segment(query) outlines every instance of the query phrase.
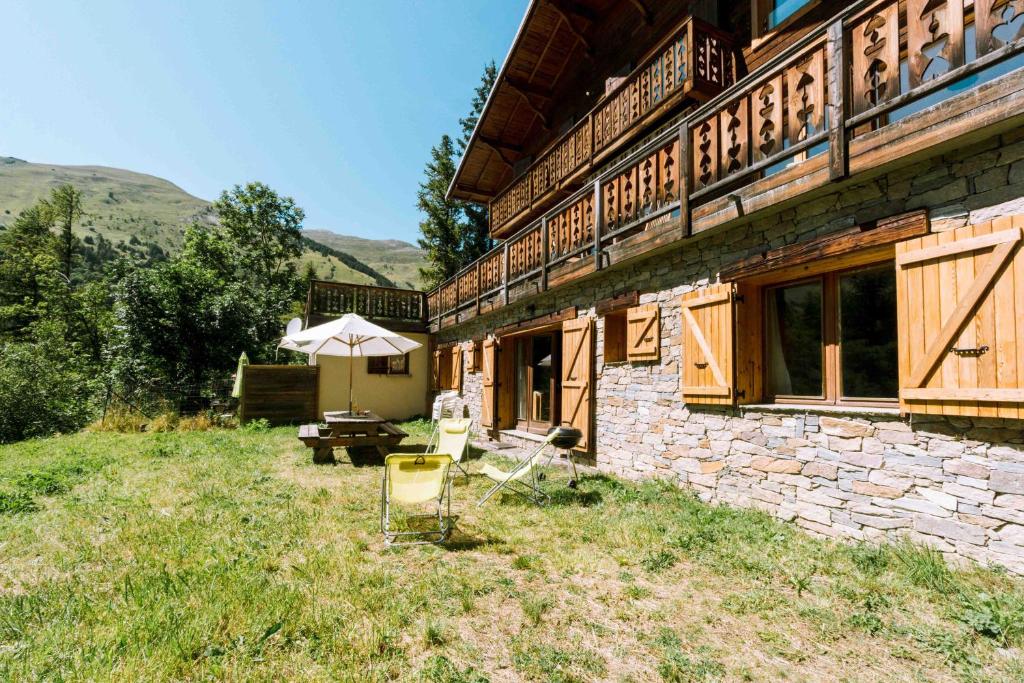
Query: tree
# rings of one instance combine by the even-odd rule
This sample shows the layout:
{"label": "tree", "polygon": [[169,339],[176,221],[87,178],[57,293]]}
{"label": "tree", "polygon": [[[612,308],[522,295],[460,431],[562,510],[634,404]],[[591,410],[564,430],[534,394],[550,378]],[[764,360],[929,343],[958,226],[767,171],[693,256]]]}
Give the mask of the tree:
{"label": "tree", "polygon": [[446,192],[455,172],[455,150],[451,137],[443,134],[440,143],[431,149],[431,159],[425,166],[425,180],[421,182],[417,197],[418,208],[425,216],[419,227],[423,237],[418,240],[419,246],[426,251],[428,266],[419,270],[430,288],[454,275],[464,263],[461,252],[462,218],[462,202],[446,199]]}
{"label": "tree", "polygon": [[53,299],[58,279],[59,268],[56,239],[52,233],[52,224],[50,214],[41,203],[22,212],[7,230],[0,232],[0,333],[19,335],[35,322],[45,316],[48,305]]}
{"label": "tree", "polygon": [[[463,262],[469,263],[486,253],[494,244],[490,237],[489,214],[487,205],[464,201],[463,208],[465,219],[460,240]],[[496,65],[493,60],[486,64],[479,83],[474,92],[470,114],[460,120],[462,135],[459,140],[460,155],[464,155],[470,139],[489,96],[494,86],[497,75]]]}
{"label": "tree", "polygon": [[304,214],[291,197],[281,197],[271,188],[261,182],[252,182],[243,187],[237,185],[229,192],[225,190],[213,206],[221,229],[227,233],[240,260],[239,265],[242,272],[253,277],[260,285],[274,285],[286,282],[295,276],[295,260],[302,252],[301,228]]}
{"label": "tree", "polygon": [[51,215],[52,221],[59,229],[58,248],[62,275],[67,283],[71,284],[75,253],[78,249],[78,240],[73,233],[73,227],[81,218],[83,214],[81,202],[83,194],[70,184],[64,184],[52,190],[50,198],[45,204]]}

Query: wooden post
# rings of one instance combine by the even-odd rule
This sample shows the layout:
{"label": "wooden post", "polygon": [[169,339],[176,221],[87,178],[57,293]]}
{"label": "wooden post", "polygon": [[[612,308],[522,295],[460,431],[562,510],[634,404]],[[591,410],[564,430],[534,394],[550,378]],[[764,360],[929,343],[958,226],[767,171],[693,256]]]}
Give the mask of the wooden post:
{"label": "wooden post", "polygon": [[480,260],[478,259],[476,263],[475,269],[476,283],[476,315],[480,316],[480,300],[481,288],[480,265]]}
{"label": "wooden post", "polygon": [[692,222],[690,218],[690,180],[693,176],[693,154],[690,150],[690,123],[688,118],[679,129],[679,224],[682,237],[689,237],[691,230]]}
{"label": "wooden post", "polygon": [[508,306],[509,300],[509,291],[508,287],[510,270],[509,257],[509,245],[507,239],[503,244],[503,304]]}
{"label": "wooden post", "polygon": [[542,266],[541,287],[541,291],[546,291],[548,288],[548,273],[549,251],[549,237],[547,216],[543,216],[541,220],[541,231],[542,251],[541,260]]}
{"label": "wooden post", "polygon": [[601,223],[602,213],[601,207],[602,201],[600,179],[594,181],[594,209],[593,213],[594,217],[594,248],[595,270],[602,270],[602,264]]}
{"label": "wooden post", "polygon": [[691,222],[690,218],[689,189],[690,179],[692,175],[692,156],[690,150],[690,137],[688,120],[683,120],[679,130],[679,162],[678,192],[680,203],[680,237],[689,237]]}
{"label": "wooden post", "polygon": [[827,79],[828,97],[829,151],[829,168],[831,180],[838,180],[848,176],[848,143],[845,123],[847,98],[846,77],[847,51],[844,36],[843,18],[839,18],[829,25],[827,32],[826,54],[829,62]]}

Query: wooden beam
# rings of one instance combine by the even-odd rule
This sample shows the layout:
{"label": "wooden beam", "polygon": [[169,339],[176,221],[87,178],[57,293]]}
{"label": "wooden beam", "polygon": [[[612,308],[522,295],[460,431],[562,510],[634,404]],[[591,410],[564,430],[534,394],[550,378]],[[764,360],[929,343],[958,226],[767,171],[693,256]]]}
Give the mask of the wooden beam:
{"label": "wooden beam", "polygon": [[535,84],[508,76],[505,76],[503,81],[520,92],[550,99],[553,94],[552,90]]}
{"label": "wooden beam", "polygon": [[549,4],[562,14],[563,16],[568,15],[576,16],[589,22],[594,22],[599,18],[595,12],[589,7],[579,2],[575,2],[571,0],[548,0]]}
{"label": "wooden beam", "polygon": [[929,227],[927,212],[923,209],[877,221],[874,225],[856,226],[829,234],[801,243],[779,247],[725,266],[720,272],[722,282],[747,279],[831,257],[879,246],[893,244],[898,241],[927,234]]}
{"label": "wooden beam", "polygon": [[624,292],[597,302],[595,305],[595,314],[600,317],[605,315],[610,312],[639,305],[639,293],[636,289],[628,292]]}
{"label": "wooden beam", "polygon": [[567,320],[575,319],[577,316],[577,308],[574,305],[557,312],[521,321],[500,327],[494,330],[493,334],[496,336],[505,336],[515,333],[527,332],[542,327]]}
{"label": "wooden beam", "polygon": [[504,82],[508,87],[518,94],[527,107],[540,119],[543,126],[546,130],[551,128],[550,127],[547,117],[542,110],[535,105],[530,99],[528,94],[506,79]]}
{"label": "wooden beam", "polygon": [[567,6],[571,4],[560,0],[547,0],[552,8],[559,14],[569,30],[573,35],[584,47],[584,54],[590,59],[593,55],[593,49],[586,37],[576,28],[571,19],[570,15],[575,14],[579,16],[576,12]]}
{"label": "wooden beam", "polygon": [[653,14],[649,8],[645,6],[644,2],[641,0],[631,0],[631,4],[641,13],[644,23],[649,26],[653,24]]}
{"label": "wooden beam", "polygon": [[506,157],[503,147],[493,143],[489,140],[478,136],[477,141],[490,149],[496,153],[502,162],[510,168],[513,168],[515,164],[515,160],[512,160]]}

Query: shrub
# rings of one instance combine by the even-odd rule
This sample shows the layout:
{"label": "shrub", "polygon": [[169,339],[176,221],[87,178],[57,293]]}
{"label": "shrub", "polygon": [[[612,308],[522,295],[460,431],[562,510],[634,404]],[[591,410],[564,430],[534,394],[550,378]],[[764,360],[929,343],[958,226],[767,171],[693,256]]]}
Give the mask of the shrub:
{"label": "shrub", "polygon": [[0,345],[0,444],[60,432],[68,433],[81,429],[95,413],[101,383],[95,377],[82,357],[60,337],[53,337],[50,330],[40,330],[38,342],[11,342]]}

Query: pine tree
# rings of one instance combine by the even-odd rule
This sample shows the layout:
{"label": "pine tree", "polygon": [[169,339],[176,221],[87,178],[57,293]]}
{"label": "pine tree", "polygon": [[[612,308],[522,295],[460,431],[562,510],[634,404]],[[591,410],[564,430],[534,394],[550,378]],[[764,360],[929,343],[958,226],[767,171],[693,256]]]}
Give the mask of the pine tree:
{"label": "pine tree", "polygon": [[[461,249],[464,263],[469,263],[486,253],[494,245],[489,235],[489,218],[487,206],[470,202],[463,202],[463,210],[465,221],[461,237]],[[462,134],[459,140],[460,154],[464,155],[470,139],[496,80],[497,72],[493,59],[485,68],[474,94],[471,112],[467,117],[460,119]]]}
{"label": "pine tree", "polygon": [[73,234],[73,227],[82,217],[82,193],[70,184],[65,184],[51,190],[51,195],[46,205],[51,213],[52,219],[59,229],[59,240],[58,244],[61,272],[66,282],[70,285],[72,281],[72,274],[74,263],[74,257],[79,248],[78,238]]}
{"label": "pine tree", "polygon": [[431,149],[431,159],[425,166],[425,177],[417,194],[417,207],[426,216],[419,226],[422,236],[418,241],[420,247],[426,251],[428,266],[420,269],[429,289],[454,275],[464,263],[461,252],[462,218],[462,202],[447,200],[446,193],[455,172],[455,149],[451,136],[443,135],[439,144]]}

